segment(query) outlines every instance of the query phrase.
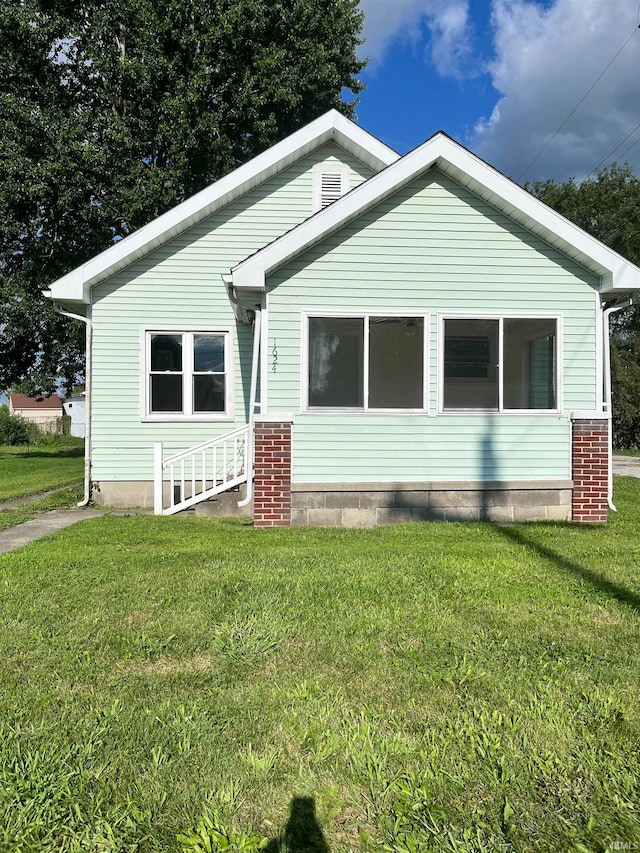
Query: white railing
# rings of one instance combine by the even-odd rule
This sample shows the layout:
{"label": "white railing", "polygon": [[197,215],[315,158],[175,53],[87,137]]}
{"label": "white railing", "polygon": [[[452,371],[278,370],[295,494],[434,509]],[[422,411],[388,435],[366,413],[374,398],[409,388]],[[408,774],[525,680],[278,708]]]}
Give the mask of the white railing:
{"label": "white railing", "polygon": [[[250,426],[247,424],[233,431],[163,459],[163,442],[154,443],[154,513],[168,515],[178,512],[247,481],[251,463]],[[165,506],[165,494],[168,486],[168,506]]]}

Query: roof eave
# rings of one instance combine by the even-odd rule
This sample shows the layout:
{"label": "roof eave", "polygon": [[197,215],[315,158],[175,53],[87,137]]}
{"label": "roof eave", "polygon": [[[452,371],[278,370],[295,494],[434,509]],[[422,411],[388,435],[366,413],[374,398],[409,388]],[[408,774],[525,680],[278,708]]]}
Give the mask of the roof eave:
{"label": "roof eave", "polygon": [[520,224],[569,256],[599,278],[603,289],[626,290],[640,289],[640,269],[610,249],[444,134],[438,133],[403,158],[295,228],[290,232],[243,261],[232,270],[233,285],[238,288],[265,288],[267,275],[352,220],[366,209],[378,203],[435,165],[457,181]]}
{"label": "roof eave", "polygon": [[175,207],[160,216],[53,283],[50,288],[50,298],[60,302],[89,303],[91,288],[130,265],[248,191],[286,168],[297,160],[333,140],[374,170],[379,170],[396,161],[400,155],[335,110],[331,110],[320,117]]}

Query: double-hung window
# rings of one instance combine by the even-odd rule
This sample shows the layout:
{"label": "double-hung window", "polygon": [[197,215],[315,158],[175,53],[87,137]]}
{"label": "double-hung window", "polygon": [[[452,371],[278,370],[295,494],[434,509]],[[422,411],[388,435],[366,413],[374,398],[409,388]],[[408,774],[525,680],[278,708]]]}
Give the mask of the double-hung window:
{"label": "double-hung window", "polygon": [[330,316],[314,315],[306,317],[307,355],[304,379],[306,408],[310,410],[321,409],[337,409],[357,411],[412,410],[423,411],[426,407],[425,378],[426,324],[424,315],[391,316],[366,314],[358,316]]}
{"label": "double-hung window", "polygon": [[492,411],[557,411],[559,407],[559,357],[560,319],[556,317],[504,317],[468,317],[444,318],[441,327],[442,346],[441,407],[443,411],[487,410]]}
{"label": "double-hung window", "polygon": [[230,346],[230,331],[187,331],[153,330],[145,332],[145,417],[152,420],[194,419],[211,420],[223,420],[231,417]]}

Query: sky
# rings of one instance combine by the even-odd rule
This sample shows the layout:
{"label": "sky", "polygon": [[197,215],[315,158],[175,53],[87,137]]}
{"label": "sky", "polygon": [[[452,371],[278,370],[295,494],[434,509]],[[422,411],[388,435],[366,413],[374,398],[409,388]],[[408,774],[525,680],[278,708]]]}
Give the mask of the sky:
{"label": "sky", "polygon": [[600,165],[628,161],[640,176],[640,0],[359,0],[365,17],[360,55],[369,62],[361,77],[366,86],[356,110],[359,124],[400,153],[406,153],[440,129],[516,181],[584,179]]}

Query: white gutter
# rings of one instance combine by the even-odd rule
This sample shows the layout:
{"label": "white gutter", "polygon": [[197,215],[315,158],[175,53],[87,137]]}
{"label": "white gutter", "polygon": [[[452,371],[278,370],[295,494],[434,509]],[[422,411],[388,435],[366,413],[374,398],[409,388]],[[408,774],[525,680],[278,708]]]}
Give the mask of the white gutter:
{"label": "white gutter", "polygon": [[[257,389],[257,379],[260,349],[262,312],[261,307],[240,301],[233,293],[231,287],[228,287],[228,294],[232,303],[249,311],[254,311],[255,319],[253,326],[253,339],[252,362],[249,409],[249,431],[247,443],[247,490],[245,498],[237,503],[238,507],[245,507],[250,503],[253,497],[253,447],[254,417],[256,406],[261,407],[261,403],[256,403]],[[223,275],[223,280],[227,283]]]}
{"label": "white gutter", "polygon": [[86,350],[85,373],[85,449],[84,472],[84,499],[76,504],[79,508],[87,505],[91,498],[91,380],[92,323],[89,318],[63,309],[59,303],[53,302],[54,310],[61,315],[85,323],[86,327]]}
{"label": "white gutter", "polygon": [[610,315],[628,307],[633,304],[633,297],[618,305],[611,306],[603,311],[603,345],[604,371],[604,392],[603,409],[609,416],[608,437],[608,506],[612,511],[618,512],[613,502],[613,438],[612,397],[611,369],[609,321]]}

